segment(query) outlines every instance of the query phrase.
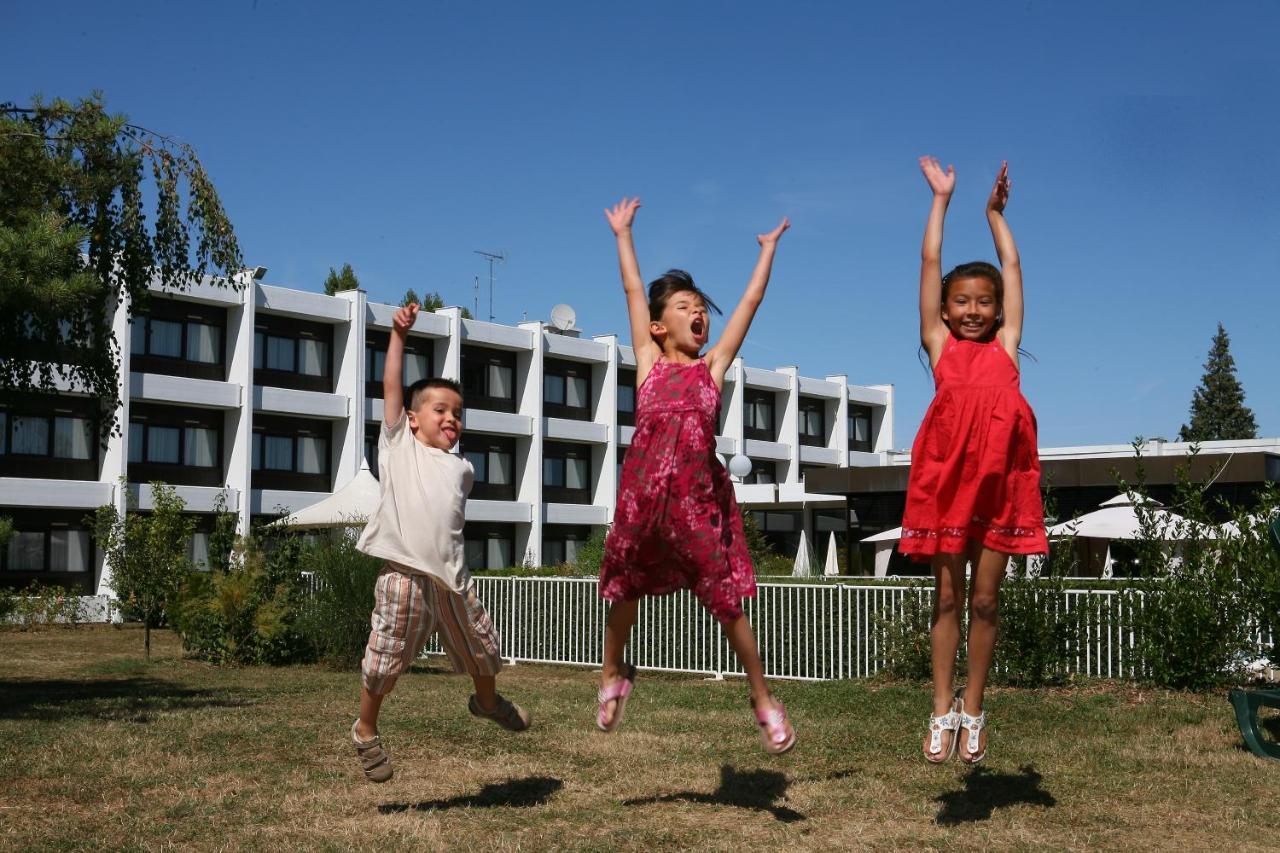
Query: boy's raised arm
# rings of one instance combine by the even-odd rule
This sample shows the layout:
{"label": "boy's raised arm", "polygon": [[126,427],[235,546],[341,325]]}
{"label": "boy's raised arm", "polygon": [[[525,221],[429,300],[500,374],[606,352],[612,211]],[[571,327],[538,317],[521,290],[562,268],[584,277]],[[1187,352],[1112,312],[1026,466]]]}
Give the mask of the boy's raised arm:
{"label": "boy's raised arm", "polygon": [[384,422],[389,425],[397,423],[404,415],[405,407],[403,382],[403,356],[407,332],[413,326],[419,311],[419,306],[415,303],[400,308],[396,311],[384,364],[383,384]]}

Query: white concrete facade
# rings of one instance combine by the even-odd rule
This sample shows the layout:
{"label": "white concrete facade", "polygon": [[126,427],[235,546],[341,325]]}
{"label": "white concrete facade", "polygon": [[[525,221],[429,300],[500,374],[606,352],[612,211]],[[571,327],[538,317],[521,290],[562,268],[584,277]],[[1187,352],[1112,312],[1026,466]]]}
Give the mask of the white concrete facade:
{"label": "white concrete facade", "polygon": [[[381,381],[366,366],[371,338],[389,333],[395,306],[371,302],[362,290],[329,296],[261,283],[244,274],[237,289],[208,280],[180,294],[155,294],[170,313],[189,308],[222,317],[218,377],[187,374],[179,357],[165,373],[145,369],[151,350],[132,357],[143,323],[131,323],[123,306],[115,312],[114,327],[121,353],[121,428],[98,454],[98,476],[89,480],[0,475],[0,511],[46,507],[90,511],[101,505],[149,507],[150,485],[131,481],[131,468],[142,456],[130,413],[146,410],[161,418],[198,412],[217,434],[216,482],[174,482],[191,512],[210,513],[219,495],[245,531],[254,515],[302,509],[341,488],[359,471],[368,444],[365,430],[381,421],[382,401],[370,392]],[[597,528],[611,522],[616,503],[618,464],[635,431],[619,412],[620,389],[634,373],[634,353],[613,334],[586,338],[558,333],[540,321],[508,326],[461,318],[460,308],[421,314],[408,339],[428,359],[432,374],[463,382],[466,353],[487,353],[514,360],[512,399],[505,412],[487,407],[468,390],[464,437],[485,436],[513,443],[512,500],[473,497],[468,503],[467,522],[510,530],[512,562],[535,565],[563,554],[544,555],[544,542],[555,530]],[[744,453],[762,468],[735,486],[740,502],[753,509],[840,502],[804,491],[803,471],[811,466],[837,467],[880,459],[894,446],[893,387],[849,384],[846,374],[809,379],[790,366],[771,370],[747,365],[739,358],[726,375],[717,451],[726,458]],[[329,363],[324,388],[286,387],[254,380],[271,357],[263,352],[284,338],[267,339],[271,322],[323,329]],[[272,451],[260,425],[269,421],[315,427],[323,434],[324,462],[325,490],[265,481],[271,478],[259,466]],[[548,411],[548,377],[568,364],[589,401],[577,416]],[[549,484],[566,463],[544,450],[573,453],[572,473],[580,478],[584,459],[589,481],[571,501]],[[764,400],[766,428],[744,426],[744,393]],[[198,319],[180,335],[189,356]],[[105,594],[108,582],[99,566],[93,589]],[[295,461],[303,456],[304,437],[292,438]],[[801,436],[801,410],[806,406],[811,435]],[[288,358],[307,358],[301,342]],[[153,315],[151,342],[157,341],[158,315]]]}

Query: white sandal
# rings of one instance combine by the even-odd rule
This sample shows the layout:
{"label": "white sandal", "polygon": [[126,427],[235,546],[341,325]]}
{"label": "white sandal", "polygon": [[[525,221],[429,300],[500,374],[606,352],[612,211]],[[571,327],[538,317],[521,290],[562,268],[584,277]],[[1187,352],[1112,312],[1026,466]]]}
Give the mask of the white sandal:
{"label": "white sandal", "polygon": [[987,751],[984,747],[981,752],[978,752],[980,745],[980,735],[986,725],[985,711],[974,717],[965,712],[962,705],[960,715],[960,727],[967,731],[966,742],[966,750],[960,753],[961,760],[968,764],[976,764],[983,760]]}
{"label": "white sandal", "polygon": [[[954,703],[952,710],[945,714],[937,716],[930,716],[928,726],[930,737],[928,750],[925,755],[926,759],[932,763],[939,764],[948,760],[955,754],[958,741],[958,731],[962,723],[961,716]],[[949,747],[943,755],[942,736],[943,732],[950,732],[951,736]]]}

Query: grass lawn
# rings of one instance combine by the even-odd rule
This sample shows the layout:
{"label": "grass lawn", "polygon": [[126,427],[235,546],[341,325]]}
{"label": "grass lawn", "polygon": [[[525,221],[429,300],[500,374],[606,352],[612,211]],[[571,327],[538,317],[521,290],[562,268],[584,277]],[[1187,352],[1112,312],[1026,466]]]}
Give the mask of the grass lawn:
{"label": "grass lawn", "polygon": [[219,669],[185,659],[169,631],[153,636],[153,664],[143,664],[140,629],[89,627],[0,634],[0,849],[145,849],[550,849],[744,848],[773,844],[796,848],[1029,849],[1276,849],[1280,844],[1280,766],[1244,752],[1224,695],[1185,695],[1098,683],[1051,691],[994,690],[988,698],[992,751],[982,767],[930,766],[918,755],[928,701],[924,687],[844,682],[818,684],[776,683],[801,737],[794,753],[775,759],[764,754],[748,714],[745,683],[642,673],[622,730],[606,737],[593,729],[595,673],[571,668],[517,665],[499,677],[502,690],[532,711],[534,728],[516,736],[466,714],[469,681],[427,664],[406,677],[384,706],[382,733],[396,768],[396,778],[381,787],[363,781],[346,735],[357,705],[358,675],[308,667]]}

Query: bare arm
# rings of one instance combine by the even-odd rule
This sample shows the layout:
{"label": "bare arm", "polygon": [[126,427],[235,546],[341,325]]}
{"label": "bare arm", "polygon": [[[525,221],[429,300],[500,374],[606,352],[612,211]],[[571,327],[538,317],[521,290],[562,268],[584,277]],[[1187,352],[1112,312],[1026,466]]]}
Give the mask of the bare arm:
{"label": "bare arm", "polygon": [[397,423],[404,415],[405,408],[403,396],[403,355],[407,333],[416,320],[419,310],[417,303],[397,309],[393,319],[393,326],[384,363],[383,384],[384,422],[389,425]]}
{"label": "bare arm", "polygon": [[781,236],[791,225],[785,216],[781,223],[771,232],[757,236],[760,252],[756,265],[742,297],[726,323],[724,331],[717,342],[707,354],[706,359],[707,365],[717,386],[722,388],[724,375],[738,353],[766,291],[778,242]]}
{"label": "bare arm", "polygon": [[1024,299],[1020,258],[1011,230],[1004,216],[1004,209],[1008,202],[1011,183],[1009,179],[1007,162],[1003,162],[989,198],[986,211],[1001,268],[1004,290],[1002,309],[1004,319],[998,335],[1002,344],[1017,364],[1017,353],[1021,339],[1024,316]]}
{"label": "bare arm", "polygon": [[632,344],[637,362],[637,388],[641,385],[660,354],[659,348],[653,340],[649,329],[650,321],[648,303],[636,256],[632,234],[632,224],[640,203],[638,198],[624,198],[618,203],[604,212],[616,239],[620,272],[627,305],[632,338]]}
{"label": "bare arm", "polygon": [[942,274],[941,257],[945,216],[955,185],[954,167],[950,165],[944,173],[939,162],[931,157],[921,157],[919,161],[921,169],[933,192],[933,198],[926,226],[921,252],[920,293],[919,297],[921,342],[929,353],[931,365],[936,364],[949,331],[942,319]]}

